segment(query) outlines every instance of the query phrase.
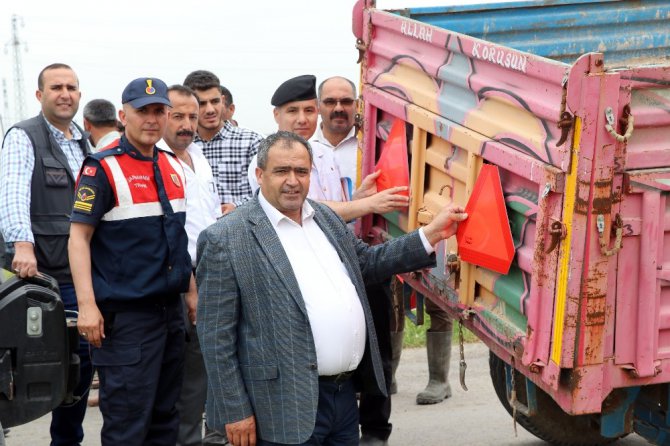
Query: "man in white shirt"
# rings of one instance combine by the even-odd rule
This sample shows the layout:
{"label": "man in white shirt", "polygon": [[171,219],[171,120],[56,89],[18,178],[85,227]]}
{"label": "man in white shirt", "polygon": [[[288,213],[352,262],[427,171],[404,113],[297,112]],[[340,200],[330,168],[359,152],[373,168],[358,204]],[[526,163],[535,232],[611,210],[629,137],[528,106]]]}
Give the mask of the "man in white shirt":
{"label": "man in white shirt", "polygon": [[320,83],[318,90],[318,110],[321,117],[321,124],[317,129],[316,133],[310,142],[313,148],[320,147],[332,151],[339,169],[346,197],[351,197],[358,186],[360,181],[360,172],[359,167],[361,158],[355,126],[355,114],[357,106],[356,95],[356,88],[352,81],[342,77],[331,77]]}
{"label": "man in white shirt", "polygon": [[96,153],[121,137],[120,131],[118,131],[115,106],[109,101],[105,99],[94,99],[87,103],[83,111],[83,117],[84,129],[90,133],[90,139]]}
{"label": "man in white shirt", "polygon": [[[313,144],[313,160],[308,197],[328,205],[345,221],[350,221],[371,213],[384,213],[408,207],[408,197],[399,194],[406,187],[396,187],[377,193],[375,183],[378,173],[369,175],[363,181],[360,188],[352,195],[347,196],[342,187],[340,171],[332,150],[320,144]],[[271,103],[274,107],[273,113],[279,130],[292,132],[308,140],[313,136],[317,128],[318,110],[316,87],[316,78],[312,75],[302,75],[290,79],[281,84],[272,96]],[[255,170],[257,164],[255,156],[249,166],[248,173],[249,183],[254,192],[259,187],[256,179]]]}
{"label": "man in white shirt", "polygon": [[258,195],[204,231],[199,238],[197,276],[199,291],[197,325],[213,398],[208,401],[208,422],[217,430],[225,430],[232,445],[321,444],[358,445],[359,439],[355,393],[356,387],[386,393],[381,364],[364,283],[380,283],[393,274],[434,265],[433,245],[456,233],[457,223],[468,218],[461,207],[445,208],[426,227],[371,248],[355,237],[329,207],[307,199],[312,161],[311,148],[305,140],[292,132],[278,132],[262,141],[259,148],[257,178],[261,189]]}
{"label": "man in white shirt", "polygon": [[[183,167],[186,180],[186,221],[185,226],[188,238],[188,248],[194,267],[196,263],[196,243],[200,232],[215,222],[222,215],[217,191],[211,168],[199,145],[193,141],[197,127],[199,106],[197,96],[189,87],[174,85],[167,90],[172,107],[168,112],[168,119],[163,141],[157,143],[159,147],[168,148],[174,152]],[[190,303],[187,307],[188,320],[186,324],[187,338],[184,362],[184,378],[180,397],[176,407],[180,414],[180,423],[177,445],[182,446],[200,445],[202,441],[202,416],[207,395],[207,379],[195,325],[195,314],[193,310],[197,301],[197,291],[193,275],[190,288],[184,298]]]}

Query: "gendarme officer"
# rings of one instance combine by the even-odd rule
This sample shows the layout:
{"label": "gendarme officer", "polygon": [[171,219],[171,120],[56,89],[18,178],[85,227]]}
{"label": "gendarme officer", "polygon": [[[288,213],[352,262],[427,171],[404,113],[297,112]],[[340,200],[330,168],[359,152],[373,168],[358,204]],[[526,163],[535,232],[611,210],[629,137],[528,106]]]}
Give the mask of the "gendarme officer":
{"label": "gendarme officer", "polygon": [[73,209],[69,248],[70,262],[79,304],[78,330],[92,345],[92,360],[100,376],[100,408],[104,420],[101,436],[103,445],[175,444],[178,430],[178,416],[175,407],[182,383],[184,332],[180,294],[188,289],[191,266],[185,229],[185,199],[183,170],[177,159],[154,145],[161,139],[167,122],[167,108],[170,104],[165,83],[157,78],[141,78],[131,81],[122,93],[123,109],[118,113],[126,132],[117,145],[86,158],[80,172]]}

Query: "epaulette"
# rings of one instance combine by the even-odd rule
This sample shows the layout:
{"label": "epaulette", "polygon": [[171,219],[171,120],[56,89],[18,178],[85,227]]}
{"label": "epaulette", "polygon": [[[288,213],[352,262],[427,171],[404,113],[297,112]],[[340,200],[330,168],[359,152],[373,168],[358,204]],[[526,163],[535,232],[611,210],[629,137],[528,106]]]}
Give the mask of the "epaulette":
{"label": "epaulette", "polygon": [[118,156],[123,154],[124,150],[120,146],[116,145],[117,146],[109,146],[98,152],[94,153],[88,156],[99,161],[106,157],[111,156]]}

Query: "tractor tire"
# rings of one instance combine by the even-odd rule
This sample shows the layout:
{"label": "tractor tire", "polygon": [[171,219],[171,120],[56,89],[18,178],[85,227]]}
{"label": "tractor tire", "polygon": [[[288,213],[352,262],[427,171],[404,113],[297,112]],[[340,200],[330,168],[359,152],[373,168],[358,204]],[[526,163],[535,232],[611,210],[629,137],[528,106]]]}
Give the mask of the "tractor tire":
{"label": "tractor tire", "polygon": [[[555,446],[594,446],[611,444],[619,438],[609,438],[601,436],[597,416],[591,415],[581,415],[573,416],[565,413],[551,397],[538,387],[536,393],[538,410],[536,415],[528,417],[517,412],[516,421],[531,434]],[[506,363],[492,352],[490,352],[489,364],[491,377],[494,389],[500,401],[510,415],[512,415],[512,408],[507,399],[505,368]],[[515,383],[518,399],[525,402],[525,377],[515,370]]]}

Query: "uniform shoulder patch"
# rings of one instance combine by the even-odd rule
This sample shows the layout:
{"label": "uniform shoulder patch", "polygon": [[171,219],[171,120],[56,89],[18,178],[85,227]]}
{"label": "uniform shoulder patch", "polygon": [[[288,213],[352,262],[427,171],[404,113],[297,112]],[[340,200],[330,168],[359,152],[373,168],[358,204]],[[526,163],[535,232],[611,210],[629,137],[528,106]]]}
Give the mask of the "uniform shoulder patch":
{"label": "uniform shoulder patch", "polygon": [[97,169],[97,167],[93,166],[85,166],[83,169],[82,174],[86,176],[90,176],[94,177],[96,173]]}
{"label": "uniform shoulder patch", "polygon": [[83,184],[77,188],[74,205],[73,206],[74,210],[78,211],[82,213],[91,214],[92,212],[96,197],[96,190],[95,186]]}

